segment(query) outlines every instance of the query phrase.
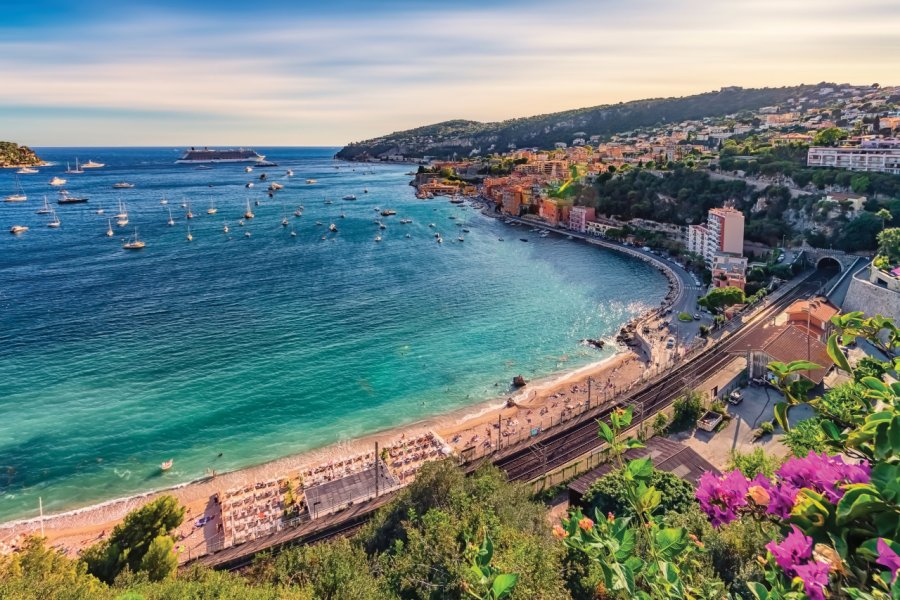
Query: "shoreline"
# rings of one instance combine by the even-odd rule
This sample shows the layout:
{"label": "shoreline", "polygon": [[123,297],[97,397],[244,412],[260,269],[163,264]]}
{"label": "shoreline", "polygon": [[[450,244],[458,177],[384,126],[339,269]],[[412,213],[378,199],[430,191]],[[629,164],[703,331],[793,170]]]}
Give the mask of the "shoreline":
{"label": "shoreline", "polygon": [[498,419],[516,419],[539,409],[561,391],[585,383],[588,377],[598,378],[619,375],[616,382],[622,385],[637,378],[627,369],[618,370],[624,365],[631,365],[641,370],[643,361],[630,349],[620,349],[614,354],[571,370],[557,372],[530,382],[523,388],[408,424],[392,427],[357,438],[283,457],[259,464],[129,496],[116,498],[47,515],[22,518],[0,523],[0,555],[10,551],[22,537],[40,532],[42,520],[48,544],[61,547],[71,556],[98,540],[129,512],[161,495],[173,495],[188,509],[182,529],[191,525],[192,516],[203,512],[211,496],[223,490],[262,480],[288,476],[305,468],[369,450],[375,443],[388,444],[404,436],[408,437],[433,432],[442,437],[457,452],[462,444],[449,442],[452,436],[480,430]]}
{"label": "shoreline", "polygon": [[[22,536],[38,533],[43,525],[48,542],[73,556],[89,545],[99,540],[129,512],[161,495],[171,494],[187,508],[183,537],[189,539],[196,532],[190,527],[194,517],[204,513],[212,496],[232,488],[241,487],[265,480],[291,478],[306,469],[370,451],[376,442],[384,448],[406,437],[411,438],[424,433],[435,433],[455,454],[473,457],[481,450],[511,443],[575,415],[590,393],[590,379],[596,384],[606,382],[604,387],[594,387],[597,401],[611,389],[614,394],[639,381],[647,364],[654,360],[645,349],[616,345],[613,354],[577,367],[557,371],[530,382],[524,387],[409,423],[393,426],[349,440],[342,441],[229,471],[127,496],[110,499],[46,515],[20,518],[0,523],[0,556],[13,549]],[[623,330],[645,318],[654,308],[649,308],[621,324]]]}

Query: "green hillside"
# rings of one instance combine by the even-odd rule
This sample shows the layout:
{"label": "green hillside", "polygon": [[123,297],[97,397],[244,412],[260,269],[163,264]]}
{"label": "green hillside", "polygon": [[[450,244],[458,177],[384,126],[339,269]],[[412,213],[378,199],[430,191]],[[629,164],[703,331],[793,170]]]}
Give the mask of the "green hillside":
{"label": "green hillside", "polygon": [[338,152],[337,158],[348,160],[377,159],[399,154],[410,158],[468,156],[474,151],[478,154],[506,151],[512,143],[516,147],[552,147],[555,142],[571,143],[577,134],[606,136],[638,128],[725,115],[785,102],[790,99],[814,94],[818,88],[835,85],[822,83],[778,88],[747,89],[738,87],[727,87],[717,91],[676,98],[646,99],[489,123],[466,120],[452,120],[389,134],[381,137],[349,144]]}
{"label": "green hillside", "polygon": [[26,146],[20,146],[13,142],[0,141],[0,167],[27,166],[33,166],[42,164],[42,160],[31,149]]}

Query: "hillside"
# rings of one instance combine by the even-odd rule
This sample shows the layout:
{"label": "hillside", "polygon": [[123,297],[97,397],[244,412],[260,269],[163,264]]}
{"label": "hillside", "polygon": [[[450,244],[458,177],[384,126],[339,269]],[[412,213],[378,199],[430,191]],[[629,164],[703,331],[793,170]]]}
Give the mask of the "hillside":
{"label": "hillside", "polygon": [[42,160],[31,149],[26,146],[20,146],[13,142],[0,141],[0,167],[36,166],[42,164]]}
{"label": "hillside", "polygon": [[489,123],[466,120],[452,120],[394,133],[381,137],[349,144],[336,153],[337,158],[348,160],[378,159],[393,155],[415,158],[430,156],[444,158],[505,151],[512,145],[516,147],[552,147],[555,142],[571,143],[577,137],[603,136],[664,123],[721,116],[785,102],[789,99],[815,94],[818,88],[834,84],[822,84],[786,87],[749,89],[728,86],[717,91],[676,98],[646,99]]}

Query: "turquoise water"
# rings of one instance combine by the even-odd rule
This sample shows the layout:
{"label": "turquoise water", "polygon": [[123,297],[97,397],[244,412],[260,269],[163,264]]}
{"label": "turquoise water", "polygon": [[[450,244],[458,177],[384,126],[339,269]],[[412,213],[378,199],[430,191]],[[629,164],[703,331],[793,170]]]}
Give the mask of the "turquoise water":
{"label": "turquoise water", "polygon": [[[0,204],[0,227],[24,224],[32,229],[17,237],[0,231],[0,520],[34,515],[39,495],[46,510],[61,510],[196,479],[210,467],[224,472],[456,409],[501,394],[516,373],[535,378],[595,361],[612,354],[582,347],[579,339],[612,335],[625,320],[663,298],[667,282],[646,264],[557,237],[544,238],[439,200],[418,201],[408,185],[410,166],[353,165],[331,161],[334,149],[298,148],[258,149],[281,166],[246,174],[241,164],[202,170],[172,163],[179,154],[171,149],[92,149],[40,149],[43,158],[63,163],[20,178],[30,200],[23,204]],[[47,217],[35,214],[44,193],[56,200],[48,179],[57,174],[68,179],[68,191],[91,198],[88,204],[56,207],[63,225],[57,230],[46,228]],[[104,235],[118,199],[126,201],[131,223],[110,239]],[[108,163],[109,167],[79,175],[60,174],[75,157]],[[257,177],[262,171],[287,187],[270,200]],[[135,253],[120,246],[135,224],[147,247]],[[248,200],[261,202],[245,228],[236,225]],[[13,170],[0,171],[0,196],[14,191]],[[188,243],[182,201],[191,201],[193,242]],[[397,209],[397,216],[382,218],[388,229],[379,232],[375,207]],[[161,477],[156,466],[171,456],[176,467]],[[465,242],[457,242],[458,229],[450,215],[466,222]],[[280,223],[285,211],[298,234],[294,238]],[[168,228],[164,194],[178,223]],[[435,244],[430,221],[444,234],[445,244]],[[136,188],[113,191],[111,184],[125,179]],[[339,232],[320,240],[330,222],[338,224]],[[291,215],[298,203],[306,207],[301,219]],[[355,203],[339,199],[350,192],[359,196]],[[205,214],[213,200],[219,214]]]}

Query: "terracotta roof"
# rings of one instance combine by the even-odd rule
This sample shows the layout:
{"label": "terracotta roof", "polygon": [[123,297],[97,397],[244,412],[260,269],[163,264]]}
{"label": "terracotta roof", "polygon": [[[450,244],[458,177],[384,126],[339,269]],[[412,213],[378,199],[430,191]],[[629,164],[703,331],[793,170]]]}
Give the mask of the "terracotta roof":
{"label": "terracotta roof", "polygon": [[772,340],[783,332],[787,325],[782,325],[776,326],[769,324],[752,331],[749,335],[739,342],[734,344],[729,351],[731,354],[744,354],[749,351],[756,350],[761,350]]}
{"label": "terracotta roof", "polygon": [[840,312],[838,308],[833,305],[824,297],[818,297],[811,300],[798,300],[792,303],[785,311],[789,315],[793,315],[800,312],[804,315],[809,311],[810,316],[824,323],[828,321],[833,316]]}
{"label": "terracotta roof", "polygon": [[[696,486],[697,482],[702,474],[708,470],[720,476],[719,471],[694,450],[680,443],[665,438],[655,437],[646,442],[646,447],[627,450],[622,458],[627,461],[649,456],[656,469],[673,473],[678,476]],[[570,483],[568,487],[569,491],[583,496],[594,482],[615,469],[617,465],[612,462],[607,462],[581,476]]]}
{"label": "terracotta roof", "polygon": [[816,384],[821,383],[833,363],[828,355],[826,347],[815,335],[811,335],[801,327],[787,326],[778,336],[773,339],[764,347],[763,351],[774,360],[786,363],[797,360],[807,360],[822,366],[823,368],[801,373]]}

